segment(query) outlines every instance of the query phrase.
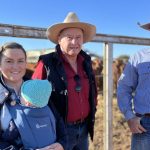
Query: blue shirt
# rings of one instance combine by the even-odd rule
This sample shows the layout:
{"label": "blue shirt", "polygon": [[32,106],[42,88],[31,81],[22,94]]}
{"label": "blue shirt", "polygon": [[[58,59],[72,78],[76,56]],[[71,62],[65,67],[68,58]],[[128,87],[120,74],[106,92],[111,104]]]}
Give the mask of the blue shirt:
{"label": "blue shirt", "polygon": [[150,49],[144,49],[144,50],[137,52],[134,56],[130,57],[129,61],[120,77],[119,82],[118,80],[117,95],[118,105],[121,111],[124,115],[126,120],[128,120],[135,117],[135,113],[143,114],[148,113],[150,113]]}

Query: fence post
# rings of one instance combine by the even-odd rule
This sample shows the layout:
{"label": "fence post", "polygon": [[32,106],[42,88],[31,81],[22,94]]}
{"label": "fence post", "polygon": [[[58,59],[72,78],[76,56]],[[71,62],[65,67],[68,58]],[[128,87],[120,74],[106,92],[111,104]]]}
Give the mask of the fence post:
{"label": "fence post", "polygon": [[113,53],[113,44],[111,43],[104,43],[104,56],[103,60],[104,64],[104,85],[103,83],[104,87],[103,93],[104,95],[104,115],[103,126],[104,130],[103,134],[104,138],[104,150],[113,150],[112,135],[112,128],[113,130],[112,123],[112,105],[113,91],[113,87],[112,70]]}

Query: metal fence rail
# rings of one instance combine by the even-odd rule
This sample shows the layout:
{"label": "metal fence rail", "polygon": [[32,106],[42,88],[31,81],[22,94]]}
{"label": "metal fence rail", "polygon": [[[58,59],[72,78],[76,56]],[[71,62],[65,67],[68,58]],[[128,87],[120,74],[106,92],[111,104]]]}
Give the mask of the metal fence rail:
{"label": "metal fence rail", "polygon": [[[97,35],[93,38],[92,42],[104,43],[103,46],[104,55],[103,59],[104,65],[104,78],[103,82],[104,88],[103,92],[104,98],[104,145],[104,150],[111,150],[113,149],[112,142],[112,100],[113,94],[112,71],[113,51],[113,45],[114,43],[121,44],[143,45],[147,45],[150,46],[150,38],[133,37],[129,36],[112,35],[104,34],[95,34]],[[31,27],[15,25],[5,24],[0,24],[0,36],[6,36],[13,37],[26,38],[43,39],[47,39],[46,36],[45,31],[46,33],[46,28]]]}

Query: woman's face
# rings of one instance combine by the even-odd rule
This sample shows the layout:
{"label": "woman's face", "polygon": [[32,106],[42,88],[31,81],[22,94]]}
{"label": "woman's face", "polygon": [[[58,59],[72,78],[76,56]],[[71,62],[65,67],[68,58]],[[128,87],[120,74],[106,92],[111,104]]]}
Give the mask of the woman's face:
{"label": "woman's face", "polygon": [[13,49],[7,49],[4,51],[3,51],[0,64],[0,70],[3,76],[6,83],[11,82],[18,82],[22,81],[22,77],[25,75],[26,69],[26,58],[24,52],[23,53],[22,49],[15,48]]}
{"label": "woman's face", "polygon": [[83,42],[83,31],[81,29],[75,28],[69,28],[65,29],[61,32],[59,37],[58,39],[58,43],[59,43],[61,48],[65,55],[67,55],[69,57],[76,57],[79,53],[81,50]]}

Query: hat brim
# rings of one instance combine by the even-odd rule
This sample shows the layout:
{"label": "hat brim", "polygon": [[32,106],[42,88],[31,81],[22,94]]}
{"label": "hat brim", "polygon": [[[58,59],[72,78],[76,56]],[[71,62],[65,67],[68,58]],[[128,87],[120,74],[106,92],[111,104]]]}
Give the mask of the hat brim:
{"label": "hat brim", "polygon": [[150,23],[145,24],[139,26],[142,28],[148,30],[150,30]]}
{"label": "hat brim", "polygon": [[75,22],[71,23],[61,23],[55,24],[49,27],[46,32],[48,39],[53,42],[57,44],[58,44],[58,37],[60,33],[63,29],[70,28],[79,28],[83,30],[83,34],[84,38],[83,43],[84,43],[88,42],[92,40],[96,33],[96,27],[93,25],[86,23],[78,22]]}

